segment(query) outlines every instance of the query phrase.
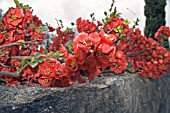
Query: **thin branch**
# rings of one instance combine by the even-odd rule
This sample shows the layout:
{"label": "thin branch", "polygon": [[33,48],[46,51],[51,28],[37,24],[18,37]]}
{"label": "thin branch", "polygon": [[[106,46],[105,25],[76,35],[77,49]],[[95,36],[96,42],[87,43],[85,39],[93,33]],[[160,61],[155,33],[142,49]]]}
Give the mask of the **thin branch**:
{"label": "thin branch", "polygon": [[128,49],[125,51],[123,52],[126,53],[128,52],[133,50],[131,49],[137,48],[139,47],[133,46],[132,48]]}
{"label": "thin branch", "polygon": [[112,28],[111,30],[106,33],[109,34],[113,31],[114,31],[115,28]]}
{"label": "thin branch", "polygon": [[13,73],[4,71],[0,71],[0,76],[3,76],[14,77],[16,76],[16,73]]}
{"label": "thin branch", "polygon": [[60,27],[60,26],[57,19],[55,17],[55,19],[57,23],[58,27]]}
{"label": "thin branch", "polygon": [[23,66],[20,70],[13,73],[12,72],[0,71],[0,76],[4,76],[13,77],[19,77],[21,72],[29,65],[27,64]]}
{"label": "thin branch", "polygon": [[133,57],[141,54],[150,50],[156,49],[155,48],[154,46],[153,48],[149,48],[145,50],[139,51],[141,52],[136,52],[132,54],[127,54],[126,57]]}
{"label": "thin branch", "polygon": [[11,67],[6,65],[5,65],[1,63],[0,62],[0,66],[2,66],[7,68]]}
{"label": "thin branch", "polygon": [[30,56],[11,56],[8,58],[13,59],[30,59]]}
{"label": "thin branch", "polygon": [[23,44],[31,44],[39,40],[40,39],[38,39],[34,40],[25,42],[21,43],[23,42],[17,42],[6,45],[2,46],[0,46],[0,49],[5,47],[9,47]]}

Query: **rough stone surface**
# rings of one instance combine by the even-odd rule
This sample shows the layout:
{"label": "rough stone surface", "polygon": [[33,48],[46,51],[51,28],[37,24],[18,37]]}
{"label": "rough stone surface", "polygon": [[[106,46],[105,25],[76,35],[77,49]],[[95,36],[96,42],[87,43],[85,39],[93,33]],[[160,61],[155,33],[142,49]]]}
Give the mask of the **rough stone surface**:
{"label": "rough stone surface", "polygon": [[41,86],[31,87],[23,86],[13,87],[9,87],[1,85],[0,88],[0,113],[170,113],[170,72],[159,80],[155,80],[144,78],[136,74],[129,74],[127,73],[123,76],[116,76],[112,74],[107,77],[98,77],[93,83],[81,84],[77,84],[70,87],[62,88],[42,88]]}

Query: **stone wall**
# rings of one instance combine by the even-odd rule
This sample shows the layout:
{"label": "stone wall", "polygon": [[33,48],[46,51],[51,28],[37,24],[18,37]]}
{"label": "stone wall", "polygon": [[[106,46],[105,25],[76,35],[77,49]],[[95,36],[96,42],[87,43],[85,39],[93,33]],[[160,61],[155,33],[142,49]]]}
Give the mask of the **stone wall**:
{"label": "stone wall", "polygon": [[0,113],[11,113],[9,112],[16,113],[170,113],[170,73],[158,80],[155,80],[144,78],[136,74],[132,74],[126,73],[127,74],[118,76],[111,74],[107,77],[100,77],[96,78],[94,82],[85,84],[77,84],[73,86],[64,88],[42,88],[41,86],[31,87],[22,86],[14,87],[0,86]]}

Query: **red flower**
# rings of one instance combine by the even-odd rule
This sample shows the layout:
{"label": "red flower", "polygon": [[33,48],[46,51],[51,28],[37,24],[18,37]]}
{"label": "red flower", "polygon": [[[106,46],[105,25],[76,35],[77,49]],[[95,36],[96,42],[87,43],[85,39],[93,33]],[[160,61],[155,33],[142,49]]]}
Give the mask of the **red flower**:
{"label": "red flower", "polygon": [[9,57],[9,53],[10,53],[8,48],[2,48],[4,49],[0,49],[0,62],[2,63],[6,63]]}
{"label": "red flower", "polygon": [[[117,28],[119,26],[123,26],[121,27],[125,28],[129,26],[124,24],[124,19],[120,18],[113,17],[115,18],[109,18],[110,20],[104,27],[105,32],[106,31],[109,31],[113,29],[113,28]],[[113,33],[114,33],[114,31],[110,32]]]}
{"label": "red flower", "polygon": [[21,68],[21,64],[20,60],[15,59],[11,59],[13,60],[10,60],[10,63],[13,68],[17,68],[15,67]]}
{"label": "red flower", "polygon": [[[25,56],[29,56],[31,54],[31,50],[30,49],[26,49],[26,50],[21,49],[20,51],[20,55]],[[32,53],[33,55],[33,50]]]}
{"label": "red flower", "polygon": [[141,35],[141,32],[139,28],[135,29],[136,36],[137,35]]}
{"label": "red flower", "polygon": [[50,65],[52,64],[46,61],[43,62],[43,63],[39,65],[39,72],[42,76],[51,77],[55,77],[55,73],[56,74],[54,69],[52,65]]}
{"label": "red flower", "polygon": [[50,26],[49,26],[48,25],[49,32],[52,32],[56,30],[52,27]]}
{"label": "red flower", "polygon": [[41,43],[42,43],[42,42],[44,38],[44,34],[39,34],[38,31],[35,30],[31,35],[31,40],[35,40],[38,39],[38,42]]}
{"label": "red flower", "polygon": [[116,51],[118,52],[113,51],[112,52],[111,51],[109,55],[110,57],[110,61],[109,59],[110,63],[110,70],[115,72],[117,74],[121,73],[126,70],[127,63],[126,58],[123,52],[121,51]]}
{"label": "red flower", "polygon": [[66,67],[71,71],[74,72],[78,69],[78,65],[76,61],[76,57],[71,55],[69,56],[68,57],[65,63]]}
{"label": "red flower", "polygon": [[65,63],[61,64],[60,62],[56,61],[55,62],[53,65],[55,72],[55,77],[53,77],[57,79],[62,77],[63,76],[69,76],[69,74],[70,74],[68,69],[66,67]]}
{"label": "red flower", "polygon": [[103,42],[104,43],[100,43],[95,49],[93,53],[94,62],[95,62],[97,66],[102,67],[100,68],[105,69],[109,64],[109,58],[108,53],[114,48],[108,44]]}
{"label": "red flower", "polygon": [[17,8],[10,8],[7,13],[3,19],[3,20],[5,27],[6,28],[12,30],[10,29],[15,29],[17,25],[18,27],[19,23],[21,23],[23,19],[24,16],[23,9],[19,7]]}
{"label": "red flower", "polygon": [[66,76],[63,76],[62,78],[62,82],[61,86],[65,87],[68,86],[72,85],[73,83],[70,81],[70,77]]}
{"label": "red flower", "polygon": [[63,76],[59,79],[53,79],[51,83],[51,87],[52,86],[64,87],[72,85],[73,83],[68,76]]}
{"label": "red flower", "polygon": [[124,53],[121,51],[117,51],[115,55],[116,55],[116,57],[121,59],[123,57]]}
{"label": "red flower", "polygon": [[29,81],[33,76],[35,74],[33,69],[29,66],[27,66],[23,71],[23,73],[22,80],[26,80]]}
{"label": "red flower", "polygon": [[70,55],[69,54],[66,48],[62,45],[59,47],[60,54],[61,53],[65,55],[62,57],[66,58]]}
{"label": "red flower", "polygon": [[98,24],[99,26],[95,26],[97,25],[93,22],[88,21],[90,20],[83,20],[80,18],[79,17],[76,21],[77,27],[78,32],[84,32],[89,34],[96,31],[97,27],[99,27],[101,24],[98,20]]}
{"label": "red flower", "polygon": [[25,15],[26,23],[31,23],[31,22],[33,19],[32,11],[31,11],[28,9],[26,9]]}
{"label": "red flower", "polygon": [[168,39],[169,36],[170,38],[170,28],[165,26],[161,26],[155,34],[155,37],[154,38],[158,40],[160,42],[162,42]]}
{"label": "red flower", "polygon": [[35,26],[40,27],[42,25],[42,21],[40,20],[39,19],[36,15],[34,16],[33,17],[33,21],[34,25],[37,25]]}
{"label": "red flower", "polygon": [[19,54],[19,48],[16,46],[12,46],[10,49],[10,56],[18,56]]}
{"label": "red flower", "polygon": [[99,34],[100,34],[100,36],[104,42],[108,43],[109,44],[114,44],[112,43],[116,42],[117,38],[116,34],[111,34],[107,35],[104,31],[105,30],[101,30]]}
{"label": "red flower", "polygon": [[87,57],[87,55],[86,51],[75,47],[74,50],[74,54],[76,58],[78,64],[83,64],[85,61]]}
{"label": "red flower", "polygon": [[5,40],[3,35],[0,31],[0,44]]}
{"label": "red flower", "polygon": [[92,32],[89,36],[87,33],[82,33],[76,37],[75,37],[73,41],[76,47],[77,46],[79,46],[77,47],[86,51],[89,51],[90,49],[91,48],[95,45],[101,41],[101,37],[99,37],[99,34],[95,32],[93,34]]}
{"label": "red flower", "polygon": [[102,26],[103,24],[99,21],[97,21],[97,26]]}
{"label": "red flower", "polygon": [[4,78],[6,82],[6,85],[11,86],[19,86],[21,83],[18,79],[13,77],[9,77],[5,76]]}
{"label": "red flower", "polygon": [[88,79],[91,81],[100,74],[101,71],[99,70],[101,69],[95,68],[94,67],[92,71],[92,69],[90,70],[89,71]]}
{"label": "red flower", "polygon": [[88,70],[95,69],[96,68],[96,64],[94,62],[94,57],[93,59],[92,54],[91,54],[88,56],[87,57],[85,61],[82,65],[79,65],[79,68],[83,70]]}
{"label": "red flower", "polygon": [[48,78],[50,77],[41,76],[43,77],[38,78],[38,83],[39,83],[44,87],[48,87],[52,85],[52,82],[53,78]]}

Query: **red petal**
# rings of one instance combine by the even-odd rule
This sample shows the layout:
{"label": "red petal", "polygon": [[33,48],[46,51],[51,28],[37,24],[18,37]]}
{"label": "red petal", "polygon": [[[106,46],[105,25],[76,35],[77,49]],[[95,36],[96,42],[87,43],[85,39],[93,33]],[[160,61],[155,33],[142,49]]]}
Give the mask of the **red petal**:
{"label": "red petal", "polygon": [[78,81],[80,83],[86,83],[86,81],[85,77],[84,77],[80,75],[79,74]]}
{"label": "red petal", "polygon": [[102,53],[109,53],[112,49],[112,48],[109,44],[103,43],[102,46]]}

